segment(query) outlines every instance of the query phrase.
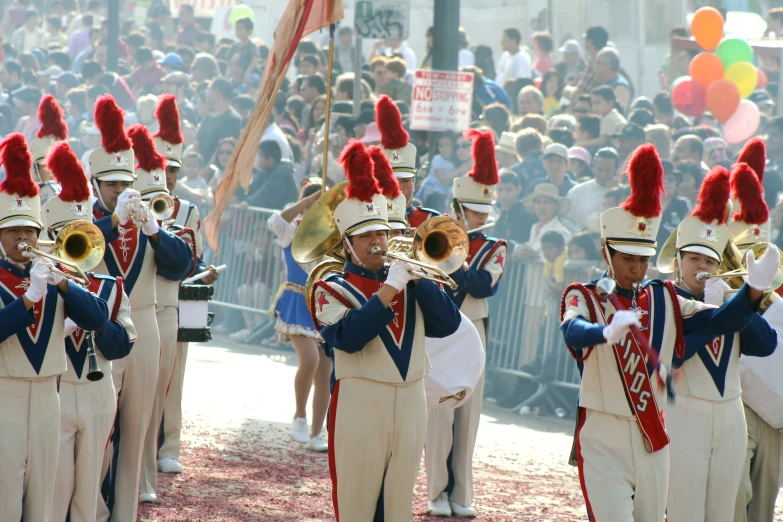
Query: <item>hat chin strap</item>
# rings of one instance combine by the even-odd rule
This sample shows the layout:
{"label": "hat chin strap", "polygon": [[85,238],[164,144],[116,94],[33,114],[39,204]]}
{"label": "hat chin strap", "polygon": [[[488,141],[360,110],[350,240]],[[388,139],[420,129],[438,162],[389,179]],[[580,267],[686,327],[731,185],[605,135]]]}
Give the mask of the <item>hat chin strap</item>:
{"label": "hat chin strap", "polygon": [[109,210],[106,205],[102,197],[98,178],[93,177],[92,182],[94,189],[95,194],[101,206],[104,210]]}
{"label": "hat chin strap", "polygon": [[612,263],[612,259],[608,243],[603,246],[607,262],[609,269],[609,277],[616,280]]}
{"label": "hat chin strap", "polygon": [[364,268],[368,268],[366,264],[364,264],[361,260],[356,254],[347,235],[343,243],[348,246],[347,247],[351,254],[351,258],[353,262],[359,266]]}
{"label": "hat chin strap", "polygon": [[675,284],[684,288],[684,289],[692,294],[696,295],[696,293],[687,283],[684,278],[684,275],[682,269],[682,265],[681,254],[679,250],[678,250],[675,256],[677,263],[677,267],[675,275]]}
{"label": "hat chin strap", "polygon": [[459,206],[461,215],[460,220],[461,224],[465,227],[466,230],[470,230],[469,226],[468,226],[466,214],[465,209],[462,202],[458,200],[457,202]]}
{"label": "hat chin strap", "polygon": [[[2,256],[3,260],[12,265],[20,269],[20,270],[24,270],[27,264],[28,263],[20,263],[13,260],[8,256],[1,242],[0,244],[0,256]],[[31,258],[28,262],[32,262]]]}

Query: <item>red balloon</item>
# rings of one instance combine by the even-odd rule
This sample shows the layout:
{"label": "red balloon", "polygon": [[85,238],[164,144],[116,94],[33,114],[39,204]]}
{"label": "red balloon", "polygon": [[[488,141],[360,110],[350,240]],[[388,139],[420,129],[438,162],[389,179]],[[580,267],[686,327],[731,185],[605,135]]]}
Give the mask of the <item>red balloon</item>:
{"label": "red balloon", "polygon": [[736,85],[730,81],[723,78],[712,83],[707,90],[707,107],[715,118],[722,123],[726,123],[734,113],[739,105],[741,99],[739,91]]}
{"label": "red balloon", "polygon": [[672,103],[677,110],[686,115],[694,117],[701,116],[707,107],[706,89],[701,83],[688,77],[687,79],[680,81],[673,87],[671,95]]}
{"label": "red balloon", "polygon": [[768,78],[764,70],[760,68],[757,68],[758,78],[756,87],[758,88],[762,88],[766,86],[768,82]]}

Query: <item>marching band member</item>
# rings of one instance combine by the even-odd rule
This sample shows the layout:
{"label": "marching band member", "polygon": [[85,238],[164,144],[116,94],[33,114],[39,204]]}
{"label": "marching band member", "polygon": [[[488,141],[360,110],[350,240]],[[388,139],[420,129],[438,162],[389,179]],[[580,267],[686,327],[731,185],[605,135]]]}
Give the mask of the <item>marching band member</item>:
{"label": "marching band member", "polygon": [[[178,325],[178,302],[179,280],[168,279],[160,274],[168,275],[164,268],[159,267],[155,279],[155,289],[156,319],[160,340],[160,354],[158,362],[157,383],[150,420],[142,452],[142,472],[140,486],[140,502],[157,502],[157,459],[158,437],[166,393],[172,378],[176,353]],[[137,123],[128,129],[128,135],[131,139],[137,164],[134,188],[140,195],[142,201],[150,202],[156,196],[169,194],[166,181],[166,158],[157,151],[155,144],[146,127]],[[189,233],[193,261],[191,270],[187,275],[191,275],[197,266],[195,234],[192,228],[171,233],[184,238]]]}
{"label": "marching band member", "polygon": [[[457,408],[432,408],[429,413],[425,457],[430,515],[476,517],[476,510],[472,507],[473,493],[473,474],[472,461],[482,408],[484,376],[482,375],[471,397]],[[507,246],[505,240],[486,237],[481,231],[469,234],[470,246],[467,261],[468,267],[451,275],[459,287],[449,293],[453,301],[473,323],[480,335],[482,346],[485,352],[488,321],[488,298],[495,295],[504,268]],[[485,225],[489,212],[493,209],[494,187],[499,181],[492,132],[471,130],[465,136],[474,138],[472,151],[474,167],[467,177],[455,179],[453,208],[456,218],[462,222],[467,231]]]}
{"label": "marching band member", "polygon": [[46,160],[47,153],[55,142],[68,140],[68,128],[64,118],[64,112],[53,95],[47,94],[41,99],[38,109],[38,120],[42,124],[35,137],[30,143],[30,149],[33,156],[34,177],[39,187],[39,196],[42,206],[50,199],[56,195],[60,190],[52,176],[51,170],[47,167]]}
{"label": "marching band member", "polygon": [[[734,522],[766,522],[773,519],[776,501],[783,478],[783,431],[779,424],[771,425],[774,417],[778,417],[782,407],[780,394],[766,386],[756,373],[759,367],[769,364],[758,361],[743,349],[739,360],[742,394],[747,430],[747,446],[734,513]],[[759,183],[746,182],[748,187],[734,197],[739,196],[740,214],[728,225],[733,240],[742,252],[758,243],[769,243],[771,239],[771,226],[768,209],[764,201],[762,184],[766,159],[765,143],[758,139],[751,139],[743,148],[738,161],[746,163],[758,177]],[[783,300],[774,299],[763,315],[778,331],[783,315]],[[769,357],[779,360],[783,355],[779,349]],[[779,382],[779,376],[772,378]]]}
{"label": "marching band member", "polygon": [[[747,355],[766,357],[775,351],[777,335],[760,315],[754,314],[747,327],[740,333],[715,337],[686,336],[685,358],[674,357],[673,366],[682,368],[679,378],[675,380],[676,402],[667,409],[667,425],[671,439],[670,450],[671,464],[667,516],[674,521],[732,522],[734,516],[735,492],[739,488],[747,438],[747,431],[742,403],[738,362],[740,351]],[[730,196],[729,171],[717,165],[705,178],[699,193],[698,202],[691,215],[678,226],[667,243],[675,242],[675,249],[664,248],[658,260],[658,267],[673,265],[677,293],[682,297],[720,306],[724,301],[724,293],[729,287],[719,278],[699,279],[699,273],[717,274],[730,236],[726,221],[726,205]],[[735,214],[734,218],[740,220],[751,211],[762,212],[766,207],[756,174],[742,162],[731,175],[731,186],[741,199],[742,213]],[[749,193],[756,196],[752,202],[742,196]]]}
{"label": "marching band member", "polygon": [[333,487],[332,496],[336,517],[343,522],[364,522],[375,519],[401,522],[410,520],[413,489],[424,443],[427,413],[423,379],[430,366],[424,347],[424,336],[443,337],[454,333],[459,325],[459,312],[447,295],[433,282],[416,278],[413,265],[395,259],[387,270],[382,256],[375,253],[373,249],[387,250],[387,205],[372,175],[372,161],[363,144],[353,141],[343,152],[341,161],[349,181],[345,200],[337,206],[334,215],[348,259],[342,273],[330,275],[313,285],[311,311],[333,360],[332,382],[333,386],[329,417],[329,461]]}
{"label": "marching band member", "polygon": [[[184,139],[180,129],[180,119],[176,99],[173,95],[162,95],[155,113],[159,125],[159,132],[153,136],[157,150],[166,157],[166,186],[174,201],[174,212],[171,217],[174,221],[172,228],[180,230],[189,229],[193,231],[195,236],[196,252],[199,257],[198,266],[194,273],[200,273],[208,269],[211,273],[202,278],[200,284],[211,285],[217,281],[218,274],[213,265],[207,266],[200,260],[203,246],[200,215],[196,205],[173,195],[177,184],[182,162],[181,156]],[[164,402],[163,419],[159,433],[157,457],[157,470],[164,473],[180,473],[184,470],[179,462],[180,440],[182,421],[181,407],[185,368],[189,343],[176,341],[176,352],[172,376]],[[151,473],[150,458],[145,454],[143,465],[144,473]],[[158,276],[156,280],[156,288],[171,284],[168,280]]]}
{"label": "marching band member", "polygon": [[[114,363],[112,372],[115,388],[119,396],[117,420],[111,444],[104,459],[113,459],[107,499],[112,521],[120,522],[136,520],[143,443],[151,416],[156,389],[160,351],[160,341],[155,315],[155,276],[157,272],[172,280],[180,280],[193,268],[193,253],[184,241],[161,229],[146,205],[140,205],[140,193],[131,188],[135,180],[133,148],[123,126],[123,112],[110,96],[102,96],[96,103],[95,120],[102,137],[102,146],[91,153],[89,162],[94,191],[97,198],[93,208],[95,223],[102,231],[107,247],[102,263],[96,271],[124,279],[131,306],[131,319],[136,327],[137,337],[132,354]],[[99,503],[98,520],[103,521],[109,518],[106,508]]]}
{"label": "marching band member", "polygon": [[98,331],[105,325],[109,312],[105,301],[64,277],[51,271],[52,264],[19,249],[20,242],[35,248],[42,228],[38,186],[31,177],[32,159],[23,136],[15,133],[6,137],[0,145],[0,154],[7,175],[0,185],[0,387],[0,431],[3,440],[0,446],[0,521],[50,521],[58,457],[60,414],[60,404],[57,391],[57,377],[67,371],[64,339],[66,316],[77,326],[89,331]]}
{"label": "marching band member", "polygon": [[[616,299],[628,310],[616,310],[612,302],[598,293],[595,281],[585,285],[575,283],[567,288],[561,302],[563,335],[582,375],[574,455],[589,516],[593,520],[634,520],[638,522],[659,522],[664,519],[669,477],[669,438],[665,428],[661,408],[666,396],[658,382],[667,378],[651,365],[639,363],[645,359],[647,342],[664,365],[670,364],[674,353],[684,358],[684,335],[716,336],[743,330],[753,318],[764,291],[774,279],[779,263],[779,252],[770,250],[757,261],[748,257],[748,282],[719,309],[678,296],[672,283],[654,280],[643,283],[650,257],[656,254],[656,236],[661,218],[660,192],[663,187],[663,168],[652,145],[643,145],[637,149],[630,160],[628,170],[632,194],[622,206],[604,211],[600,217],[604,259],[609,266],[608,276],[616,281]],[[636,327],[642,337],[628,334]],[[656,370],[656,382],[650,377]]]}
{"label": "marching band member", "polygon": [[[69,363],[67,371],[62,375],[59,387],[60,407],[60,439],[59,456],[52,508],[52,521],[90,522],[95,520],[100,485],[99,479],[104,451],[113,426],[116,410],[115,392],[111,377],[111,360],[121,359],[129,354],[135,339],[135,329],[130,319],[130,307],[122,279],[87,273],[90,283],[88,290],[107,302],[109,315],[102,327],[94,333],[95,353],[104,378],[95,382],[88,380],[87,336],[92,334],[76,326],[71,319],[66,319],[65,348]],[[66,141],[53,145],[45,164],[63,190],[42,207],[45,227],[53,240],[63,227],[76,221],[91,223],[91,203],[89,183],[80,162]]]}
{"label": "marching band member", "polygon": [[[327,451],[327,442],[321,434],[329,403],[329,377],[331,370],[331,361],[317,343],[317,334],[304,298],[304,289],[309,274],[294,260],[291,248],[293,237],[299,225],[300,217],[304,215],[321,195],[321,183],[310,183],[303,187],[299,201],[281,212],[274,212],[268,221],[268,227],[277,237],[278,244],[283,249],[286,265],[287,280],[275,306],[276,325],[275,330],[280,334],[288,338],[296,351],[299,363],[294,382],[296,402],[296,409],[291,427],[293,439],[298,443],[306,445],[307,449],[322,452]],[[312,408],[312,423],[310,431],[307,424],[306,409],[311,387],[314,388]]]}
{"label": "marching band member", "polygon": [[388,238],[404,236],[409,228],[407,220],[407,200],[405,195],[401,190],[399,180],[395,175],[389,162],[382,149],[376,146],[372,146],[367,149],[373,162],[373,174],[378,184],[387,203],[387,218],[390,230],[389,229]]}
{"label": "marching band member", "polygon": [[415,187],[417,148],[409,142],[409,135],[403,126],[400,110],[388,95],[381,95],[376,103],[376,120],[381,136],[381,148],[391,164],[394,174],[397,178],[402,192],[406,196],[407,219],[411,228],[414,229],[429,218],[440,215],[440,213],[434,210],[413,206],[413,195]]}

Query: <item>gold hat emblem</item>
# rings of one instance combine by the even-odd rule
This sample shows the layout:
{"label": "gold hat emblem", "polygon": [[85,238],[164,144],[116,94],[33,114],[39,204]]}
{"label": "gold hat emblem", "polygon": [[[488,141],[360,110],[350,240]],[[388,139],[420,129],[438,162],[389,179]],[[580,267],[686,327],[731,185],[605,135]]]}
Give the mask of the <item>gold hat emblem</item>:
{"label": "gold hat emblem", "polygon": [[652,224],[652,220],[644,217],[631,216],[628,232],[633,235],[640,237],[651,237],[651,234],[649,230]]}

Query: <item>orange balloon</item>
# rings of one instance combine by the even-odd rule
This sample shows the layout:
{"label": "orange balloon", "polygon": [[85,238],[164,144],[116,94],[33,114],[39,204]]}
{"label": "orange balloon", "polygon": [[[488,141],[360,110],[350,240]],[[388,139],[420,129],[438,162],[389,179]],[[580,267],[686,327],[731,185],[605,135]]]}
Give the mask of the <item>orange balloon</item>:
{"label": "orange balloon", "polygon": [[707,107],[718,122],[724,123],[729,120],[736,110],[740,103],[740,92],[736,85],[731,81],[724,79],[720,79],[713,82],[707,89],[706,98]]}
{"label": "orange balloon", "polygon": [[695,56],[690,63],[689,70],[690,77],[694,80],[699,82],[706,88],[716,80],[723,78],[724,74],[724,68],[720,59],[712,53],[703,52]]}
{"label": "orange balloon", "polygon": [[724,19],[718,10],[712,7],[703,7],[696,11],[691,22],[691,32],[695,40],[707,51],[711,51],[715,49],[723,37]]}

